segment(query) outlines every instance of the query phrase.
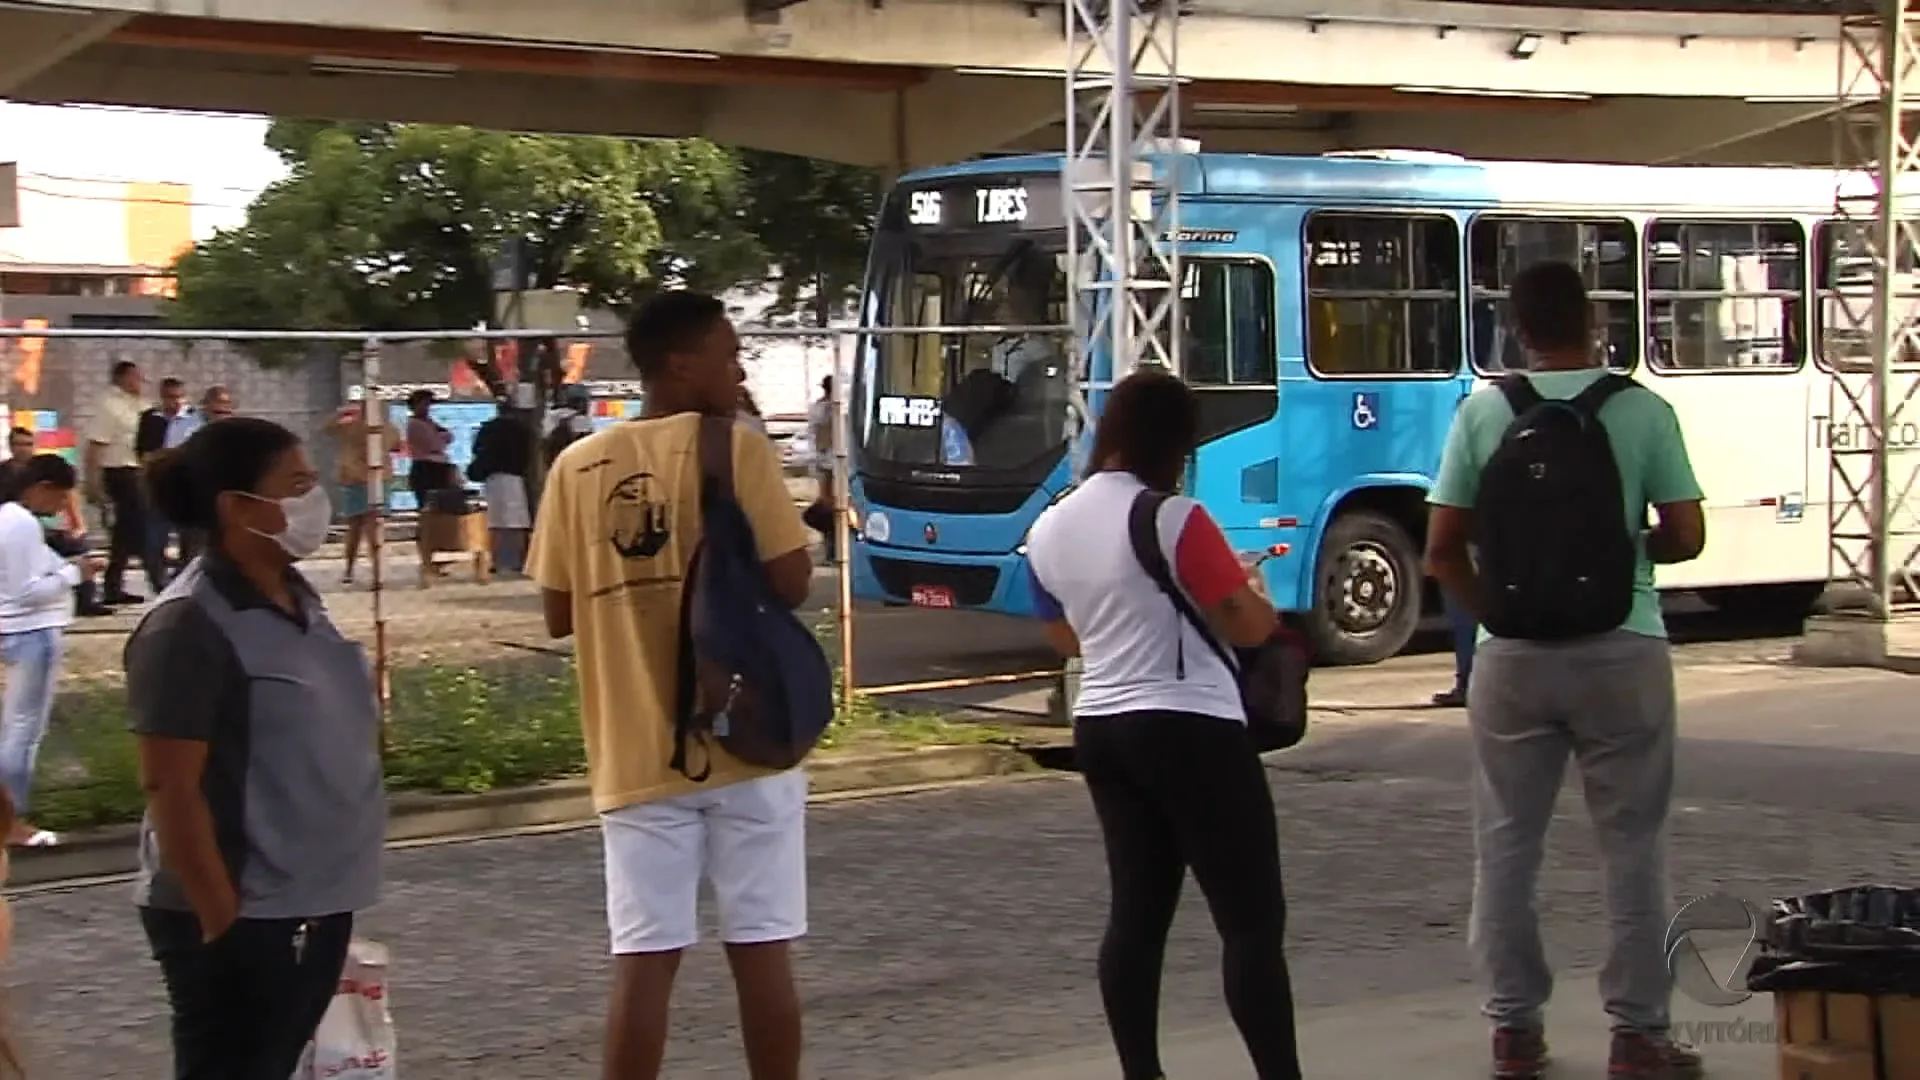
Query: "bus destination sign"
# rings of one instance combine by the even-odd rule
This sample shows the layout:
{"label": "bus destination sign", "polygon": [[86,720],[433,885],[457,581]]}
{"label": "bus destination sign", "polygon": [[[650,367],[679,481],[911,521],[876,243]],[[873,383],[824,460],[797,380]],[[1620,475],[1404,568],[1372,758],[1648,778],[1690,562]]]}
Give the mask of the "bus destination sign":
{"label": "bus destination sign", "polygon": [[974,184],[931,187],[904,191],[900,204],[905,226],[916,231],[995,230],[1028,230],[1064,227],[1058,181],[1050,177],[991,178]]}

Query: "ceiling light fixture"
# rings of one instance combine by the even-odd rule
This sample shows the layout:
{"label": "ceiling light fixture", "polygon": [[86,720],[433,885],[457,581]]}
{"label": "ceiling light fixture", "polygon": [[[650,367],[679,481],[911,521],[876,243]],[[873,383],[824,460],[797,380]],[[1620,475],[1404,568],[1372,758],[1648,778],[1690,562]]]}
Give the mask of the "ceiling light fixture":
{"label": "ceiling light fixture", "polygon": [[311,69],[315,74],[344,75],[368,75],[425,78],[451,78],[460,70],[453,64],[374,59],[346,56],[317,56],[312,58]]}
{"label": "ceiling light fixture", "polygon": [[611,54],[658,58],[708,61],[720,59],[718,54],[704,51],[665,49],[609,43],[512,39],[475,35],[447,34],[426,34],[419,37],[421,41],[438,44],[449,44],[501,48],[539,49]]}

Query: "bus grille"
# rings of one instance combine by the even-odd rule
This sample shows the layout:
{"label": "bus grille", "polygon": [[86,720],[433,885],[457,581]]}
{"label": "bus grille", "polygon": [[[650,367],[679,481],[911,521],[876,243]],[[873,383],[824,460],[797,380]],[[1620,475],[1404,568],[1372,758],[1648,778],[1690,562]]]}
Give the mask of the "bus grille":
{"label": "bus grille", "polygon": [[1007,514],[1019,509],[1033,496],[1034,486],[1014,487],[958,486],[950,487],[901,482],[863,473],[860,478],[866,500],[877,507],[932,513],[979,514]]}
{"label": "bus grille", "polygon": [[965,606],[982,606],[990,601],[998,585],[1000,570],[991,566],[969,566],[872,556],[870,561],[878,582],[888,594],[904,599],[911,597],[914,586],[950,588],[958,605]]}

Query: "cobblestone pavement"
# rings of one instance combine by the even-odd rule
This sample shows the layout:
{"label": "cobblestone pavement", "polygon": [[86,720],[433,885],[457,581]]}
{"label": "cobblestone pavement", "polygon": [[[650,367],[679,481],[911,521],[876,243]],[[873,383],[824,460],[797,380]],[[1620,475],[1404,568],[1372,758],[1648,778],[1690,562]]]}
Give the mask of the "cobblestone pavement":
{"label": "cobblestone pavement", "polygon": [[[1104,1038],[1091,976],[1105,889],[1095,826],[1082,790],[1068,777],[818,807],[812,820],[814,934],[802,954],[814,1074],[832,1080],[892,1080],[1100,1042]],[[597,836],[584,831],[396,851],[385,900],[363,929],[394,947],[402,1074],[409,1080],[594,1076],[605,969]],[[1428,713],[1332,723],[1273,769],[1290,891],[1292,953],[1303,1006],[1439,988],[1466,977],[1463,937],[1470,875],[1460,723]],[[1920,854],[1910,845],[1920,814],[1920,756],[1870,748],[1873,727],[1906,728],[1913,685],[1891,676],[1767,678],[1751,675],[1755,690],[1709,695],[1682,710],[1687,732],[1674,832],[1674,885],[1683,894],[1724,887],[1759,896],[1858,880],[1920,878]],[[106,1078],[162,1076],[165,1044],[157,975],[143,953],[123,884],[19,897],[10,1018],[40,1076]],[[1567,794],[1540,896],[1557,960],[1593,965],[1600,924],[1592,848],[1576,793]],[[716,948],[703,947],[683,969],[669,1077],[741,1076],[724,965]],[[1214,941],[1191,889],[1168,956],[1165,1021],[1169,1028],[1221,1022]],[[1807,734],[1832,711],[1866,733],[1823,741]]]}

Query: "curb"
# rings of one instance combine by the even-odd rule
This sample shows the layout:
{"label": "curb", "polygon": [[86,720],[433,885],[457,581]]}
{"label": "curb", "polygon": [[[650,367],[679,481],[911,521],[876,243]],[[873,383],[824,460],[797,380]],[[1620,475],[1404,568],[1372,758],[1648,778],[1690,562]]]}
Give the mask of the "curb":
{"label": "curb", "polygon": [[[389,797],[388,845],[455,839],[591,822],[594,817],[588,785],[582,778],[470,795],[433,795],[405,792]],[[1036,771],[1031,759],[1015,747],[1001,744],[977,744],[852,755],[825,755],[807,764],[810,803],[863,793],[902,794],[956,782],[1004,777]],[[61,845],[50,849],[15,849],[11,854],[10,887],[40,886],[133,874],[138,868],[138,826],[117,825],[71,834]]]}

